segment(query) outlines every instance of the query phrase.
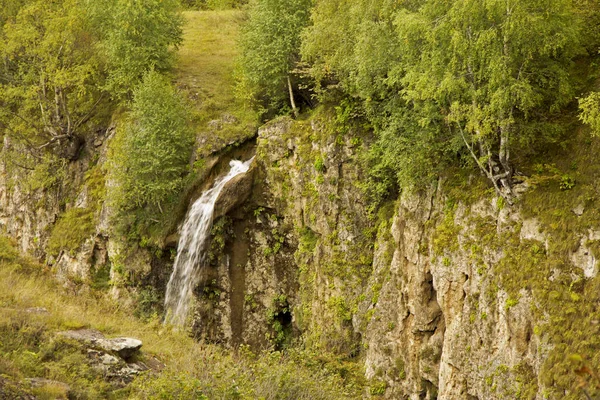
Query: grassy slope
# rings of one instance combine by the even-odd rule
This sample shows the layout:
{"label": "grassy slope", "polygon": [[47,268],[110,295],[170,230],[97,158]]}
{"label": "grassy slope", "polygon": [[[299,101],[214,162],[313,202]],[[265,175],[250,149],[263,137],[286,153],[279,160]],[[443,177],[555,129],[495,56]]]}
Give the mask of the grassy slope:
{"label": "grassy slope", "polygon": [[[198,343],[184,334],[167,329],[157,319],[146,322],[135,319],[122,305],[98,293],[69,291],[60,286],[36,263],[18,255],[9,239],[0,236],[0,398],[16,398],[14,394],[8,394],[3,378],[27,391],[24,378],[40,377],[67,383],[73,388],[71,395],[77,398],[138,398],[142,399],[163,398],[223,398],[338,399],[357,396],[360,388],[348,375],[358,379],[360,372],[352,365],[319,355],[299,352],[253,354],[242,348],[237,354],[214,345]],[[131,386],[123,390],[116,390],[102,380],[102,376],[87,365],[85,351],[56,340],[56,331],[84,328],[98,329],[108,336],[129,336],[143,340],[144,358],[152,354],[167,365],[164,370],[139,377]],[[37,390],[38,398],[61,398],[66,394],[59,388],[51,385]],[[30,307],[45,307],[51,314],[30,313],[23,311]]]}
{"label": "grassy slope", "polygon": [[[184,192],[188,193],[193,190],[205,179],[204,168],[212,153],[217,153],[227,146],[241,143],[255,135],[258,127],[258,116],[254,111],[237,100],[235,94],[235,68],[238,51],[237,40],[241,25],[244,19],[244,12],[239,10],[221,10],[217,11],[183,11],[185,21],[183,34],[184,40],[178,51],[174,72],[175,83],[189,100],[193,113],[193,124],[197,137],[198,148],[196,152],[196,171],[190,178]],[[175,224],[182,219],[186,209],[180,207],[187,202],[182,202],[173,210],[168,210],[161,220],[165,222],[157,225],[148,233],[152,241],[161,243],[164,237],[176,229]],[[210,121],[225,119],[230,122],[215,124]]]}
{"label": "grassy slope", "polygon": [[[235,62],[238,52],[237,39],[240,27],[244,17],[244,12],[237,10],[225,10],[223,11],[188,11],[184,13],[186,24],[184,28],[184,42],[179,51],[179,56],[175,71],[177,85],[187,93],[194,106],[196,113],[196,128],[205,141],[199,154],[207,154],[233,142],[238,142],[254,135],[257,125],[257,114],[235,98]],[[220,119],[227,115],[235,117],[236,122],[224,125],[223,129],[215,130],[208,125],[211,120]]]}
{"label": "grassy slope", "polygon": [[[198,398],[223,399],[227,398],[334,399],[357,397],[361,389],[361,372],[355,364],[348,364],[326,356],[291,350],[285,354],[268,352],[256,355],[243,348],[236,353],[214,345],[197,343],[185,334],[164,327],[158,319],[143,321],[134,318],[131,310],[99,291],[89,290],[67,290],[56,283],[43,267],[17,253],[9,240],[0,236],[0,399],[16,397],[15,391],[32,392],[24,382],[24,378],[39,377],[68,383],[73,391],[69,395],[76,398],[154,398],[183,399]],[[238,142],[254,135],[257,125],[257,115],[235,99],[235,59],[237,52],[236,40],[243,17],[242,11],[185,11],[186,25],[175,73],[176,83],[189,97],[196,114],[195,123],[202,145],[198,155],[204,156],[233,142]],[[98,329],[109,337],[126,336],[142,339],[145,357],[154,356],[166,364],[166,368],[140,377],[124,390],[116,390],[103,380],[101,374],[88,366],[85,351],[56,339],[57,331],[80,328]],[[63,398],[67,395],[63,388],[50,385],[33,391],[40,398]],[[221,129],[215,129],[209,121],[233,115],[235,122],[223,124]],[[28,307],[45,307],[51,314],[25,313]]]}

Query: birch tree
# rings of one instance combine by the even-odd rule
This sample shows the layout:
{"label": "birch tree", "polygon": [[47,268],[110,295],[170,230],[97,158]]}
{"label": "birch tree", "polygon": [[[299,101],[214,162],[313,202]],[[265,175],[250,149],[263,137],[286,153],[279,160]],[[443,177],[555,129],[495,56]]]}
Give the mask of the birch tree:
{"label": "birch tree", "polygon": [[[511,182],[514,172],[511,153],[515,144],[534,140],[523,126],[539,112],[549,113],[558,110],[574,99],[575,91],[569,71],[573,58],[582,52],[579,41],[581,25],[570,0],[461,0],[451,1],[424,1],[416,12],[402,11],[395,17],[400,42],[403,46],[404,60],[403,94],[408,103],[426,106],[443,116],[445,123],[456,139],[462,143],[478,167],[492,183],[499,194],[511,201]],[[427,125],[430,121],[423,119],[420,124]]]}
{"label": "birch tree", "polygon": [[242,32],[241,83],[251,98],[263,103],[269,108],[277,110],[286,105],[297,115],[297,108],[294,94],[297,89],[297,75],[293,72],[300,58],[301,30],[308,24],[311,5],[311,0],[256,0],[251,2],[248,20]]}

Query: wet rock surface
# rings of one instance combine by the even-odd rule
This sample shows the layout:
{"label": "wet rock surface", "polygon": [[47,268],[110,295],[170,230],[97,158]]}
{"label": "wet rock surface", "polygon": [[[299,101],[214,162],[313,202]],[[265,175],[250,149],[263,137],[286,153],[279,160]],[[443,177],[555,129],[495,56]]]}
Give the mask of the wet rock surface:
{"label": "wet rock surface", "polygon": [[247,172],[235,177],[224,186],[216,202],[213,217],[217,218],[226,214],[235,207],[241,204],[250,196],[253,182],[253,169],[251,169]]}

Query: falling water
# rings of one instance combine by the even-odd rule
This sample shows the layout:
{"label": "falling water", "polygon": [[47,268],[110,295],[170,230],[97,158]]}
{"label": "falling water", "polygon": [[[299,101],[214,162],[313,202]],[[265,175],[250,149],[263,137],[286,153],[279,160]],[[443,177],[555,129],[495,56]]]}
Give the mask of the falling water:
{"label": "falling water", "polygon": [[226,183],[238,175],[247,172],[253,159],[244,162],[233,160],[230,163],[231,168],[227,175],[215,181],[212,188],[205,192],[192,206],[186,217],[181,229],[178,250],[173,271],[168,283],[165,301],[166,318],[165,322],[180,326],[184,324],[189,308],[193,290],[200,278],[202,270],[205,265],[206,247],[211,228],[215,203]]}

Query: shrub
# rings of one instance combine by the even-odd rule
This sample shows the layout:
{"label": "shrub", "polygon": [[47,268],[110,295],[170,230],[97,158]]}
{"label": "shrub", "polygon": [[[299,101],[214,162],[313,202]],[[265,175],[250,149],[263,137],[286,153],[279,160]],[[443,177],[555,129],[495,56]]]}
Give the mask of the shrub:
{"label": "shrub", "polygon": [[110,151],[109,174],[114,180],[109,197],[119,211],[128,212],[138,209],[146,208],[149,213],[162,213],[162,206],[171,201],[181,190],[184,178],[188,171],[194,137],[189,125],[190,112],[179,93],[175,90],[167,78],[152,70],[144,77],[143,81],[135,90],[130,114],[118,131]]}

